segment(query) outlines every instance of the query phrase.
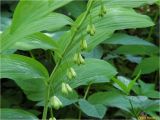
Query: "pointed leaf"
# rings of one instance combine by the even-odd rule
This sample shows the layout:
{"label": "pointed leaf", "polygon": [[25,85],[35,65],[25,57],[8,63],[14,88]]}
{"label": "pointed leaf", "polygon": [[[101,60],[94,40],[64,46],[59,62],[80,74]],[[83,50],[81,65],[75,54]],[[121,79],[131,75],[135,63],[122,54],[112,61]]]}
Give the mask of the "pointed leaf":
{"label": "pointed leaf", "polygon": [[151,46],[137,45],[124,45],[126,46],[121,46],[119,47],[115,50],[112,52],[119,54],[123,54],[128,55],[126,54],[139,55],[150,55],[157,54],[159,49],[158,48],[157,46]]}
{"label": "pointed leaf", "polygon": [[42,33],[35,33],[35,34],[28,36],[24,38],[20,41],[15,43],[12,47],[12,49],[18,50],[16,49],[23,50],[30,50],[40,48],[46,50],[48,49],[53,50],[58,53],[60,54],[58,42],[57,44],[57,41],[46,35]]}
{"label": "pointed leaf", "polygon": [[151,46],[155,46],[155,45],[138,37],[129,35],[122,33],[116,33],[112,35],[112,37],[104,41],[103,43],[109,44],[113,44],[126,45],[140,45]]}
{"label": "pointed leaf", "polygon": [[[152,4],[156,2],[158,0],[126,0],[128,1],[124,0],[103,0],[103,1],[107,7],[111,6],[122,7],[128,7],[133,8],[142,6],[148,4]],[[98,3],[99,2],[95,3],[95,6],[99,5],[98,4]]]}
{"label": "pointed leaf", "polygon": [[12,55],[1,55],[0,60],[1,61],[0,68],[0,72],[1,78],[6,78],[13,79],[22,89],[27,95],[28,98],[32,100],[40,100],[44,98],[44,91],[46,86],[45,85],[46,81],[49,77],[48,72],[44,66],[37,61],[31,58],[19,55],[14,54]]}
{"label": "pointed leaf", "polygon": [[[62,64],[56,72],[55,75],[56,82],[55,80],[54,85],[53,83],[56,92],[60,92],[59,90],[61,86],[61,83],[65,81],[68,81],[69,85],[73,88],[80,87],[78,86],[84,85],[88,85],[90,83],[98,83],[109,82],[111,78],[115,75],[116,75],[117,72],[115,68],[105,61],[96,59],[87,59],[86,58],[85,63],[86,64],[78,66],[76,65],[72,62],[67,61],[67,62]],[[74,68],[77,75],[74,80],[71,80],[69,82],[67,76],[66,78],[67,69],[72,66]]]}
{"label": "pointed leaf", "polygon": [[72,20],[68,17],[64,15],[56,13],[50,13],[59,6],[63,5],[63,3],[67,3],[70,1],[64,2],[59,2],[58,4],[58,0],[52,1],[51,3],[48,1],[39,1],[39,2],[32,0],[28,1],[20,1],[16,8],[16,9],[13,16],[13,21],[11,27],[6,30],[6,31],[2,34],[1,45],[2,43],[1,52],[3,52],[11,47],[15,42],[20,41],[20,40],[28,35],[45,30],[56,30],[66,25],[71,24]]}
{"label": "pointed leaf", "polygon": [[146,58],[141,61],[136,67],[134,72],[133,75],[136,75],[140,70],[141,72],[141,74],[147,74],[155,71],[159,69],[159,57],[157,56],[151,56],[153,57]]}
{"label": "pointed leaf", "polygon": [[33,114],[23,110],[17,109],[2,108],[1,110],[0,108],[1,115],[1,119],[4,120],[11,120],[9,119],[17,120],[21,119],[26,120],[38,120],[38,118],[34,115]]}
{"label": "pointed leaf", "polygon": [[94,105],[90,103],[84,99],[80,99],[79,101],[80,109],[87,115],[92,117],[101,118],[102,119],[103,118],[105,114],[107,109],[106,108],[104,105],[100,104]]}

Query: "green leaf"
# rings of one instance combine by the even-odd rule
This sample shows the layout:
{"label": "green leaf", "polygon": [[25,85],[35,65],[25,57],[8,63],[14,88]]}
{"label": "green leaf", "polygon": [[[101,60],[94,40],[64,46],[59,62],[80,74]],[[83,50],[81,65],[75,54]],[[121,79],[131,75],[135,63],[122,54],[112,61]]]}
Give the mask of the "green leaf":
{"label": "green leaf", "polygon": [[139,86],[135,86],[133,89],[134,92],[139,95],[146,96],[150,98],[160,98],[160,92],[155,90],[155,85],[153,84],[146,83],[142,81],[139,81],[140,88]]}
{"label": "green leaf", "polygon": [[[85,32],[83,31],[86,31],[86,26],[88,25],[89,17],[86,19],[82,27],[81,28],[78,32],[83,34],[86,35],[86,39],[88,44],[88,51],[92,50],[95,47],[100,43],[110,37],[114,32],[114,31],[119,30],[133,28],[140,28],[147,27],[155,25],[154,24],[148,16],[142,15],[137,13],[132,9],[127,8],[123,8],[111,7],[111,6],[107,8],[107,13],[104,17],[100,18],[98,15],[99,11],[100,8],[98,7],[94,8],[91,13],[92,13],[92,20],[94,24],[96,29],[96,33],[95,35],[91,37]],[[81,39],[81,35],[78,34],[75,38],[70,46],[70,48],[66,53],[68,54],[64,55],[67,57],[72,54],[76,51],[78,46]],[[65,32],[67,33],[60,38],[59,43],[61,46],[62,50],[67,46],[70,40],[70,39],[65,40],[67,39],[65,38],[70,38],[71,34],[71,30],[70,32]],[[83,15],[82,13],[77,19],[74,24],[73,26],[74,28],[74,25],[78,24]]]}
{"label": "green leaf", "polygon": [[128,107],[130,107],[130,103],[129,102],[127,98],[126,100],[126,96],[119,93],[117,92],[111,91],[109,92],[98,92],[88,97],[88,101],[92,104],[102,104],[112,107],[116,107],[124,110],[129,111]]}
{"label": "green leaf", "polygon": [[37,61],[31,58],[19,55],[14,54],[12,55],[1,55],[0,60],[1,58],[0,72],[1,78],[6,78],[13,79],[22,89],[25,93],[29,99],[36,101],[38,100],[42,100],[44,97],[44,91],[46,86],[45,85],[46,82],[49,77],[48,72],[44,66]]}
{"label": "green leaf", "polygon": [[65,9],[75,18],[77,18],[81,13],[85,11],[86,5],[85,1],[73,1],[71,2],[65,6]]}
{"label": "green leaf", "polygon": [[112,79],[122,90],[123,91],[127,94],[128,94],[128,90],[127,86],[123,83],[124,81],[123,82],[120,80],[113,77]]}
{"label": "green leaf", "polygon": [[131,81],[130,82],[127,87],[127,90],[129,94],[131,90],[132,89],[136,82],[136,79],[137,81],[141,74],[141,71],[139,71],[135,78]]}
{"label": "green leaf", "polygon": [[119,47],[115,50],[112,52],[119,54],[123,54],[128,55],[126,54],[139,55],[148,55],[157,54],[158,52],[158,47],[156,46],[151,46],[137,45],[127,45],[125,46],[121,46]]}
{"label": "green leaf", "polygon": [[127,45],[140,45],[151,46],[155,46],[155,45],[138,37],[137,36],[133,36],[122,33],[116,33],[112,35],[112,37],[104,41],[103,43],[108,44],[112,44]]}
{"label": "green leaf", "polygon": [[60,54],[58,42],[57,44],[57,41],[46,35],[42,33],[35,33],[35,34],[28,36],[24,38],[20,41],[15,43],[12,47],[11,49],[15,49],[18,50],[16,49],[23,50],[30,50],[40,48],[45,50],[50,49],[55,51],[59,53]]}
{"label": "green leaf", "polygon": [[74,67],[76,72],[77,72],[77,78],[76,76],[75,80],[69,82],[70,84],[73,88],[77,87],[81,85],[88,85],[90,83],[98,83],[109,82],[112,77],[117,74],[117,72],[115,68],[110,64],[105,61],[96,59],[86,59],[85,61],[85,65],[77,66]]}
{"label": "green leaf", "polygon": [[133,96],[128,96],[128,98],[132,103],[134,108],[137,108],[141,110],[141,111],[145,111],[146,113],[151,112],[159,112],[160,110],[159,111],[159,106],[160,100],[152,100],[148,99],[146,96],[135,96],[137,97]]}
{"label": "green leaf", "polygon": [[[109,7],[107,9],[108,12],[107,13],[103,18],[101,18],[97,15],[99,12],[100,7],[98,7],[93,10],[93,12],[92,17],[94,18],[93,21],[95,24],[96,32],[95,36],[91,37],[90,36],[89,44],[89,50],[96,46],[96,45],[110,37],[110,36],[115,30],[119,30],[133,28],[140,28],[152,26],[154,25],[150,18],[144,15],[139,14],[137,13],[132,9],[127,8]],[[86,26],[88,23],[85,24],[85,25]],[[86,27],[85,28],[86,30]]]}
{"label": "green leaf", "polygon": [[[126,111],[130,113],[133,111],[131,109],[132,107],[133,104],[134,109],[141,110],[139,111],[144,111],[144,110],[149,112],[150,111],[158,111],[158,108],[159,100],[151,100],[149,99],[145,96],[127,96],[120,93],[116,91],[111,91],[107,92],[98,92],[90,96],[89,95],[88,101],[92,104],[103,104],[107,106],[119,108]],[[130,103],[131,101],[132,105]]]}
{"label": "green leaf", "polygon": [[102,119],[103,118],[105,114],[107,109],[106,108],[104,105],[100,104],[95,105],[91,104],[87,101],[84,99],[80,99],[79,102],[80,108],[85,114],[89,116],[98,118]]}
{"label": "green leaf", "polygon": [[69,0],[62,2],[58,2],[58,0],[52,1],[51,5],[48,1],[41,1],[37,2],[33,0],[29,0],[31,1],[20,1],[16,8],[16,9],[13,16],[13,21],[11,27],[2,34],[1,45],[2,43],[1,52],[3,52],[8,49],[16,42],[22,40],[22,38],[23,38],[34,33],[49,29],[56,30],[67,25],[71,24],[72,20],[68,17],[64,15],[56,13],[50,13],[54,10],[62,5],[63,5],[71,1]]}
{"label": "green leaf", "polygon": [[[118,7],[127,7],[134,8],[142,6],[147,4],[151,4],[150,5],[156,2],[158,0],[127,0],[129,1],[123,0],[103,0],[103,1],[107,7],[113,6]],[[95,6],[99,5],[98,4],[98,3],[99,2],[95,3]]]}
{"label": "green leaf", "polygon": [[[63,63],[55,73],[55,75],[56,83],[55,81],[53,85],[54,87],[56,92],[60,92],[59,90],[61,86],[61,83],[65,81],[65,82],[67,81],[72,88],[74,88],[78,87],[82,85],[88,85],[90,83],[98,83],[109,82],[112,77],[117,73],[115,68],[110,65],[110,64],[105,61],[96,59],[86,59],[84,65],[79,65],[81,66],[76,65],[72,62],[67,61]],[[67,70],[67,69],[72,66],[77,74],[77,75],[74,80],[70,80],[70,82],[66,76]]]}
{"label": "green leaf", "polygon": [[[70,2],[72,0],[68,0],[59,2],[59,0],[55,0],[50,2],[51,1],[38,1],[38,2],[34,0],[29,0],[31,1],[20,1],[17,6],[14,13],[13,17],[13,21],[11,29],[12,33],[14,29],[14,32],[17,28],[18,30],[20,26],[24,26],[29,23],[31,23],[46,17],[47,15],[48,17],[48,13],[50,13],[54,10]],[[31,25],[30,25],[26,27],[31,27]],[[40,25],[39,23],[38,25]]]}
{"label": "green leaf", "polygon": [[95,58],[100,59],[101,58],[103,54],[103,50],[101,46],[99,46],[95,47],[92,51],[88,52],[86,52],[83,54],[85,57],[86,58]]}
{"label": "green leaf", "polygon": [[135,84],[137,79],[139,78],[140,74],[140,72],[139,72],[136,77],[132,80],[128,80],[128,79],[122,76],[118,76],[118,79],[117,79],[113,77],[112,80],[117,84],[113,85],[118,88],[128,95],[129,95],[132,88]]}
{"label": "green leaf", "polygon": [[136,67],[134,72],[133,75],[136,75],[140,70],[141,72],[141,74],[147,74],[155,71],[159,69],[159,57],[157,56],[151,56],[153,57],[146,58],[141,61]]}
{"label": "green leaf", "polygon": [[69,95],[60,94],[62,95],[57,95],[58,97],[61,101],[63,105],[64,106],[62,107],[67,106],[74,103],[78,101],[78,95],[74,90],[73,92],[68,94]]}
{"label": "green leaf", "polygon": [[[78,102],[78,93],[77,95],[76,91],[74,91],[72,92],[67,95],[61,94],[57,94],[55,95],[59,98],[63,105],[63,107],[70,105],[74,103]],[[36,104],[38,106],[44,106],[44,101],[41,101]]]}
{"label": "green leaf", "polygon": [[33,114],[23,110],[18,109],[14,109],[4,108],[0,110],[1,114],[1,119],[4,120],[12,120],[10,119],[14,120],[18,120],[20,119],[27,120],[38,120],[38,118],[34,115]]}

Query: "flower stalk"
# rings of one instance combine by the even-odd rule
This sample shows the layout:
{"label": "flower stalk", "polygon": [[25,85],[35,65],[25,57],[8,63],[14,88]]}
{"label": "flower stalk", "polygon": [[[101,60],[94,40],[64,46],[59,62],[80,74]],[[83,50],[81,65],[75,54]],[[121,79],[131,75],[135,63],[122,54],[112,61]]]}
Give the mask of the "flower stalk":
{"label": "flower stalk", "polygon": [[[57,69],[61,63],[61,62],[63,58],[66,53],[67,50],[71,44],[74,39],[76,35],[78,30],[74,31],[74,32],[71,37],[71,39],[69,43],[66,48],[65,48],[63,53],[61,57],[55,67],[51,74],[49,79],[48,82],[47,86],[46,90],[47,88],[46,92],[45,103],[43,113],[42,119],[45,120],[46,120],[47,116],[49,101],[48,103],[50,96],[51,86],[53,82],[54,78],[54,74],[57,70]],[[94,1],[93,0],[89,0],[88,4],[87,9],[82,18],[77,26],[77,29],[79,29],[81,25],[82,25],[89,13],[91,8]]]}

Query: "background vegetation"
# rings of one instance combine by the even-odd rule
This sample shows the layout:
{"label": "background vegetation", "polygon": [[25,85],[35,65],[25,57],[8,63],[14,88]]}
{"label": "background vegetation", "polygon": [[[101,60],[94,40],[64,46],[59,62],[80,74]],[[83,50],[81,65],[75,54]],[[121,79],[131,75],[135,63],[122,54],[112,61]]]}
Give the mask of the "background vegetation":
{"label": "background vegetation", "polygon": [[[82,13],[89,9],[89,4],[87,0],[76,1],[68,0],[56,0],[34,1],[36,0],[25,1],[21,0],[21,2],[17,1],[1,1],[1,66],[1,108],[2,120],[9,119],[40,119],[45,116],[44,109],[46,97],[47,86],[50,86],[50,94],[48,97],[55,95],[59,98],[63,105],[63,107],[57,110],[51,107],[48,110],[47,118],[54,117],[58,119],[137,119],[141,116],[147,116],[159,120],[159,115],[160,96],[159,89],[159,14],[159,0],[96,0],[92,5],[91,10],[88,14]],[[85,64],[79,66],[73,63],[73,55],[77,52],[81,52],[85,60]],[[61,94],[61,83],[65,81],[75,90],[67,95]],[[68,80],[66,76],[66,71],[69,67],[73,67],[78,75],[72,80]],[[91,23],[87,22],[90,21],[95,27],[96,31],[94,36],[90,36],[86,31],[87,25]],[[79,47],[82,38],[85,37],[87,44],[87,50],[81,51]],[[102,3],[106,8],[106,13],[102,18],[98,15]],[[57,66],[58,63],[58,67],[56,72],[52,72]],[[54,82],[48,83],[48,79]],[[82,24],[83,17],[85,18]]]}

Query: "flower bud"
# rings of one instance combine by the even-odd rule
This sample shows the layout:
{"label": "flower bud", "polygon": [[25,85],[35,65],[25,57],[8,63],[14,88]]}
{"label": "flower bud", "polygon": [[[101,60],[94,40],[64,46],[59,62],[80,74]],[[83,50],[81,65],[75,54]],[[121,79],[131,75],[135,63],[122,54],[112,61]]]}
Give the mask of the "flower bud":
{"label": "flower bud", "polygon": [[71,66],[70,71],[73,77],[76,77],[76,73],[74,69],[73,69]]}
{"label": "flower bud", "polygon": [[95,33],[92,29],[90,35],[90,36],[94,36]]}
{"label": "flower bud", "polygon": [[62,83],[62,93],[67,94],[68,94],[68,90],[65,83]]}
{"label": "flower bud", "polygon": [[103,14],[106,14],[106,10],[107,11],[105,6],[103,4],[102,9]]}
{"label": "flower bud", "polygon": [[70,84],[62,83],[62,93],[67,94],[68,94],[68,93],[73,91],[71,87],[68,85]]}
{"label": "flower bud", "polygon": [[90,34],[91,28],[90,23],[89,25],[88,23],[87,28],[86,30],[88,34]]}
{"label": "flower bud", "polygon": [[49,120],[56,120],[56,118],[54,116],[53,118],[49,118]]}
{"label": "flower bud", "polygon": [[52,98],[51,96],[50,103],[57,111],[60,107],[62,107],[63,106],[60,100],[55,96],[53,96]]}
{"label": "flower bud", "polygon": [[77,53],[75,54],[73,59],[76,64],[78,64],[79,63],[78,58],[78,54]]}
{"label": "flower bud", "polygon": [[104,15],[100,9],[100,11],[99,16],[101,17],[105,16]]}
{"label": "flower bud", "polygon": [[80,64],[84,64],[85,62],[83,58],[79,52],[78,57]]}
{"label": "flower bud", "polygon": [[96,30],[94,24],[92,24],[92,29],[95,34]]}
{"label": "flower bud", "polygon": [[95,34],[96,30],[94,24],[89,24],[87,27],[87,33],[91,35],[92,36]]}
{"label": "flower bud", "polygon": [[82,39],[81,44],[81,50],[86,50],[87,48],[87,43],[85,39]]}
{"label": "flower bud", "polygon": [[68,92],[72,92],[73,91],[71,87],[70,88],[69,84],[66,84],[66,89],[67,87]]}
{"label": "flower bud", "polygon": [[94,36],[94,35],[96,31],[94,24],[91,25],[91,30],[89,34],[91,35],[89,36]]}
{"label": "flower bud", "polygon": [[67,72],[67,76],[70,80],[71,79],[73,78],[71,73],[68,69]]}
{"label": "flower bud", "polygon": [[81,57],[81,53],[76,53],[74,57],[74,62],[79,65],[82,64],[86,63],[85,62],[82,56]]}
{"label": "flower bud", "polygon": [[102,17],[104,16],[102,5],[99,12],[99,16]]}
{"label": "flower bud", "polygon": [[71,68],[67,70],[67,76],[70,80],[71,79],[76,77],[76,73],[72,67]]}
{"label": "flower bud", "polygon": [[100,12],[99,11],[99,16],[102,17],[106,14],[106,10],[107,11],[105,6],[103,5],[101,5]]}

